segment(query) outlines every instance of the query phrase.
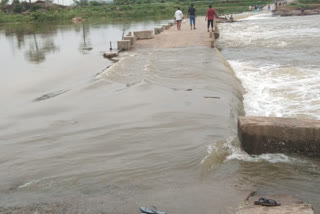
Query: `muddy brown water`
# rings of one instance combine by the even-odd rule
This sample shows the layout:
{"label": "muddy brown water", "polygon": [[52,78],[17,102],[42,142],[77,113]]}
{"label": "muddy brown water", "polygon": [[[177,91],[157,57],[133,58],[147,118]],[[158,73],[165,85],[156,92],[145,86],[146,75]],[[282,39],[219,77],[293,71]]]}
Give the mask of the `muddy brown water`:
{"label": "muddy brown water", "polygon": [[295,195],[317,207],[319,191],[319,159],[279,154],[252,157],[243,152],[236,137],[236,117],[243,112],[242,98],[243,88],[219,53],[207,47],[159,49],[142,49],[123,54],[120,61],[105,71],[112,62],[102,58],[102,52],[109,49],[109,41],[116,41],[122,34],[123,29],[127,30],[149,29],[166,22],[152,22],[64,25],[8,25],[0,27],[1,65],[0,93],[1,97],[0,126],[0,212],[15,211],[23,212],[88,213],[138,213],[138,207],[154,205],[169,213],[233,213],[250,191],[256,190],[258,194],[287,193]]}

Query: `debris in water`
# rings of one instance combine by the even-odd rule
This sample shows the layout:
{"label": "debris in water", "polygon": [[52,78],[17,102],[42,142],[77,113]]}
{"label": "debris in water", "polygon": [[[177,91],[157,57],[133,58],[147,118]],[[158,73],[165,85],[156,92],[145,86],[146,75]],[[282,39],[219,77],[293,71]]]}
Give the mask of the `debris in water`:
{"label": "debris in water", "polygon": [[204,98],[209,98],[216,99],[220,99],[220,97],[210,96],[204,96]]}
{"label": "debris in water", "polygon": [[160,211],[157,207],[153,206],[150,208],[144,207],[140,207],[140,211],[143,213],[148,214],[168,214],[165,212]]}

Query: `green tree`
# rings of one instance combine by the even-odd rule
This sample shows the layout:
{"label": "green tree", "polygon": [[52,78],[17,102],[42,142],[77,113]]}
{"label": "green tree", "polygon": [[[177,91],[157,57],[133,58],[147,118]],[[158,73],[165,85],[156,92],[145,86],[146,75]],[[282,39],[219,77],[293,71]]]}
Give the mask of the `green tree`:
{"label": "green tree", "polygon": [[20,4],[20,1],[18,0],[13,0],[12,3],[12,5],[15,5]]}
{"label": "green tree", "polygon": [[20,13],[24,10],[23,9],[22,5],[21,5],[19,0],[13,0],[12,4],[13,6],[13,12],[16,13]]}
{"label": "green tree", "polygon": [[7,5],[9,1],[10,0],[1,0],[0,5]]}

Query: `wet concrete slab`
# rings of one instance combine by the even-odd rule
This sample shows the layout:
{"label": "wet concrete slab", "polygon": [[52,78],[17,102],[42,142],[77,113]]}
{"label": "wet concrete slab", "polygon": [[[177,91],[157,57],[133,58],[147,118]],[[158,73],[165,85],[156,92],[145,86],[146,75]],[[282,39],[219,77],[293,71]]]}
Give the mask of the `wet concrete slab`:
{"label": "wet concrete slab", "polygon": [[288,118],[270,117],[254,117],[239,117],[238,126],[238,131],[239,137],[242,143],[242,148],[250,154],[275,153],[297,153],[318,155],[320,152],[320,121],[307,119]]}

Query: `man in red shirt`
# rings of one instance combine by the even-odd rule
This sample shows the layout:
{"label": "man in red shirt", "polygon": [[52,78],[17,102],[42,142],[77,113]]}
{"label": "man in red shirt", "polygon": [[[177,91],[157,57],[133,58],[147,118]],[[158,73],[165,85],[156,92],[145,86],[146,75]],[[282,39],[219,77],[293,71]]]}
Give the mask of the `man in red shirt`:
{"label": "man in red shirt", "polygon": [[211,5],[209,5],[209,7],[207,11],[207,16],[206,14],[205,20],[209,21],[208,22],[207,29],[208,27],[208,31],[209,33],[209,28],[211,24],[212,33],[214,31],[213,28],[214,17],[219,18],[216,13],[214,9],[213,9]]}

